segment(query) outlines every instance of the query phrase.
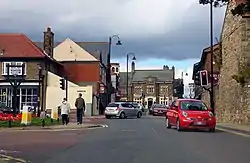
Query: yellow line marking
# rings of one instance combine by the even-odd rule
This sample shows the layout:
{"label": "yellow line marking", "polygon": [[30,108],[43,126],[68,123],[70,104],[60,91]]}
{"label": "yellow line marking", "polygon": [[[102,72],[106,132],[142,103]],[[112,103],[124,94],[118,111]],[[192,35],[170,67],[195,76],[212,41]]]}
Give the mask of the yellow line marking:
{"label": "yellow line marking", "polygon": [[233,134],[242,136],[250,138],[250,135],[238,132],[229,130],[227,129],[219,128],[221,127],[216,127],[216,129],[226,132],[231,133]]}
{"label": "yellow line marking", "polygon": [[21,163],[27,163],[27,161],[22,159],[13,157],[11,156],[0,154],[0,158],[1,157],[5,158],[5,161],[7,159],[8,160],[12,160],[19,161]]}

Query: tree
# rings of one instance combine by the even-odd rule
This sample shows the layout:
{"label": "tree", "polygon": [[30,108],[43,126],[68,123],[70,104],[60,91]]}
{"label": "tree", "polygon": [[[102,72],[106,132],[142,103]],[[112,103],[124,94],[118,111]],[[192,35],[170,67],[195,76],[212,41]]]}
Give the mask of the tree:
{"label": "tree", "polygon": [[[213,2],[214,7],[221,7],[225,5],[230,1],[228,0],[212,0]],[[199,3],[203,5],[205,5],[210,4],[211,0],[199,0]]]}

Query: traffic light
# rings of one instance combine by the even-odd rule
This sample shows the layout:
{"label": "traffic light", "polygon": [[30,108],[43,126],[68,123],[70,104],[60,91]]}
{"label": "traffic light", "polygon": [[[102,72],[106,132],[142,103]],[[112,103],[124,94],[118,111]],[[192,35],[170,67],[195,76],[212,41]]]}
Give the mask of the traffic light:
{"label": "traffic light", "polygon": [[206,70],[202,70],[201,72],[200,70],[200,78],[201,82],[200,80],[201,86],[207,86],[208,84],[208,74]]}
{"label": "traffic light", "polygon": [[65,80],[66,79],[62,78],[60,80],[60,88],[63,90],[65,90]]}

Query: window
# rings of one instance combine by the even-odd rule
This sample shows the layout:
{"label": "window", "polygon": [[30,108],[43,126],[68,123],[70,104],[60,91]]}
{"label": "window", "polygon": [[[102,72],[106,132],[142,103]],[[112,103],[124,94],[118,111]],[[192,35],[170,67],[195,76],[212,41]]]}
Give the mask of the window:
{"label": "window", "polygon": [[152,94],[154,93],[154,86],[148,86],[147,89],[147,93]]}
{"label": "window", "polygon": [[191,110],[198,111],[196,110],[201,111],[207,111],[208,109],[205,104],[201,101],[181,101],[181,105],[179,106],[181,106],[181,110]]}
{"label": "window", "polygon": [[7,89],[5,88],[1,88],[0,91],[0,103],[5,105],[6,107],[7,105],[7,97],[6,99],[7,95]]}
{"label": "window", "polygon": [[26,88],[28,89],[24,88],[24,90],[22,87],[21,92],[21,106],[26,105],[32,106],[36,106],[37,104],[37,99],[38,89],[34,88]]}
{"label": "window", "polygon": [[119,104],[114,103],[110,103],[109,105],[108,103],[108,107],[119,107]]}
{"label": "window", "polygon": [[142,87],[140,86],[135,86],[134,89],[134,94],[141,94],[142,92]]}
{"label": "window", "polygon": [[[6,75],[8,74],[7,70],[8,72],[7,68],[7,64],[20,66],[24,63],[25,64],[24,71],[24,75],[26,75],[26,63],[22,62],[3,62],[2,65],[2,75]],[[22,67],[10,67],[9,70],[9,74],[12,75],[17,73],[17,75],[22,75]]]}
{"label": "window", "polygon": [[168,86],[161,86],[160,91],[162,94],[168,94]]}
{"label": "window", "polygon": [[140,98],[136,98],[135,97],[134,102],[142,104],[140,103],[142,103],[142,99]]}
{"label": "window", "polygon": [[124,107],[131,108],[132,106],[132,104],[128,103],[123,103],[121,104],[123,108]]}

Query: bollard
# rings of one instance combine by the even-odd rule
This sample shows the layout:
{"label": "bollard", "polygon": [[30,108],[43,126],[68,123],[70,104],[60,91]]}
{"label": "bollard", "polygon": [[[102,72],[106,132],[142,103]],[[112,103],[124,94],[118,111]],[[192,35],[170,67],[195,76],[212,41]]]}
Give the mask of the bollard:
{"label": "bollard", "polygon": [[11,120],[9,117],[8,123],[8,127],[11,128],[12,127]]}
{"label": "bollard", "polygon": [[42,127],[45,127],[45,121],[46,120],[42,119]]}
{"label": "bollard", "polygon": [[45,125],[46,112],[45,114],[44,110],[42,113],[41,111],[40,117],[42,121],[42,127],[46,126]]}

